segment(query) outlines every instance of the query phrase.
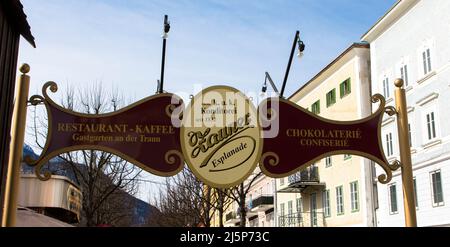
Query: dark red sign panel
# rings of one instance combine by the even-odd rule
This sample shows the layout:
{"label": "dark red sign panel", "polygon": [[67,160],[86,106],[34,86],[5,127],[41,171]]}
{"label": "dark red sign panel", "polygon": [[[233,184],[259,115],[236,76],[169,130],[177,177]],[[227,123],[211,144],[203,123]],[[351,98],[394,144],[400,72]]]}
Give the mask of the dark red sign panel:
{"label": "dark red sign panel", "polygon": [[[269,98],[261,103],[260,108],[265,109],[260,116],[260,120],[263,127],[264,144],[260,164],[262,170],[268,175],[272,177],[283,177],[291,174],[309,165],[318,160],[331,155],[340,154],[354,154],[366,157],[378,163],[387,164],[380,139],[381,123],[383,111],[382,107],[374,114],[364,119],[355,121],[335,121],[323,118],[312,113],[295,104],[283,99],[273,98]],[[270,130],[278,130],[278,136],[269,139]],[[271,113],[269,116],[267,112]]]}
{"label": "dark red sign panel", "polygon": [[33,163],[46,162],[53,157],[64,152],[87,149],[103,150],[114,154],[152,173],[163,176],[175,175],[184,165],[179,138],[179,129],[173,125],[171,119],[172,111],[178,106],[183,105],[180,98],[177,105],[172,104],[173,94],[164,93],[146,98],[118,111],[105,114],[95,115],[78,113],[63,108],[55,103],[47,96],[44,101],[48,112],[49,120],[49,129],[46,145],[39,160]]}

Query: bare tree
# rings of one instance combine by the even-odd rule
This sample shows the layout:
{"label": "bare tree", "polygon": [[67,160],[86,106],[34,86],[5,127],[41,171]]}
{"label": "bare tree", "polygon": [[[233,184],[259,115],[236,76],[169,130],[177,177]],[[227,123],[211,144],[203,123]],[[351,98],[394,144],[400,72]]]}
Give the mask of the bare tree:
{"label": "bare tree", "polygon": [[247,211],[246,198],[254,182],[261,176],[262,176],[262,172],[260,171],[256,173],[251,175],[247,180],[240,184],[234,187],[230,188],[230,191],[229,196],[238,204],[239,208],[240,223],[239,227],[245,227],[246,225],[246,217]]}
{"label": "bare tree", "polygon": [[213,189],[199,181],[189,169],[186,166],[182,171],[175,176],[170,178],[167,178],[164,186],[160,187],[158,198],[155,198],[155,206],[161,211],[161,215],[157,220],[153,220],[153,222],[158,221],[154,224],[161,226],[204,226],[209,227],[210,225],[212,215],[215,213],[214,208],[215,199],[213,195]]}
{"label": "bare tree", "polygon": [[224,226],[223,221],[223,217],[224,213],[233,202],[235,200],[232,200],[230,196],[231,190],[229,189],[222,189],[216,188],[214,189],[215,193],[215,198],[217,198],[217,199],[215,207],[219,215],[218,214],[219,223],[219,227],[223,227]]}
{"label": "bare tree", "polygon": [[[81,150],[59,155],[59,159],[65,162],[59,169],[68,169],[73,173],[77,183],[80,185],[83,194],[82,205],[82,218],[81,225],[92,226],[101,224],[116,225],[127,225],[132,215],[129,195],[135,195],[137,192],[137,179],[141,171],[140,169],[119,157],[103,151],[93,150]],[[68,109],[90,114],[99,114],[118,110],[123,103],[123,99],[116,90],[108,94],[104,92],[101,84],[97,83],[86,89],[80,89],[77,94],[70,86],[65,92],[62,105]],[[36,146],[42,149],[47,132],[47,118],[38,117],[36,109],[34,111],[34,119],[32,128]]]}

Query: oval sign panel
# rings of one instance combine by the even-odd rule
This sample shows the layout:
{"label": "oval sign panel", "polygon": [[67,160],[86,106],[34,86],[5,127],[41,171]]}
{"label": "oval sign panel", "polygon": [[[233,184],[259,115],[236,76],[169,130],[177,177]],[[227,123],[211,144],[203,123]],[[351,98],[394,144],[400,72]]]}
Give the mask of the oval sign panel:
{"label": "oval sign panel", "polygon": [[214,86],[205,89],[194,97],[183,114],[183,121],[180,133],[182,150],[186,161],[192,172],[201,180],[212,187],[227,188],[238,184],[245,180],[254,170],[260,158],[262,147],[256,109],[246,96],[235,88],[224,86]]}

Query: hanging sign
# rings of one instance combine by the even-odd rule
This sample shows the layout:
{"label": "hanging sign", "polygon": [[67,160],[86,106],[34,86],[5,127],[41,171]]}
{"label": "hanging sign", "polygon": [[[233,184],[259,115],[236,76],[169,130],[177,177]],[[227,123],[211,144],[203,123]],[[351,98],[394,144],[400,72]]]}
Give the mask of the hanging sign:
{"label": "hanging sign", "polygon": [[[160,94],[148,97],[117,111],[104,114],[85,114],[72,111],[61,107],[49,98],[46,91],[49,87],[52,92],[56,92],[58,86],[53,82],[49,82],[43,86],[43,96],[33,96],[30,100],[33,104],[44,103],[48,114],[48,132],[45,146],[39,158],[35,160],[25,157],[25,161],[31,165],[37,165],[36,174],[41,178],[40,170],[44,164],[57,155],[71,151],[89,149],[105,151],[116,155],[130,162],[151,173],[162,176],[170,176],[179,172],[184,165],[179,138],[179,129],[172,124],[172,119],[178,114],[172,114],[175,109],[182,108],[182,100],[175,95],[167,93]],[[50,178],[47,173],[45,179]]]}
{"label": "hanging sign", "polygon": [[[387,174],[379,177],[381,183],[389,181],[392,175],[391,170],[396,169],[395,165],[391,166],[386,159],[380,138],[382,117],[385,109],[384,104],[384,98],[380,95],[375,95],[372,100],[381,102],[379,109],[367,118],[354,121],[335,121],[323,118],[310,112],[303,108],[285,99],[273,98],[267,99],[260,104],[260,116],[261,126],[264,126],[264,144],[260,164],[261,170],[270,177],[284,177],[304,168],[325,157],[338,154],[354,154],[368,158],[380,164]],[[268,138],[269,128],[276,128],[279,134],[275,137]]]}
{"label": "hanging sign", "polygon": [[246,96],[236,89],[225,86],[214,86],[205,89],[194,97],[183,114],[183,120],[180,135],[182,150],[188,166],[199,179],[208,185],[219,188],[227,188],[243,182],[254,170],[259,161],[262,147],[256,109]]}

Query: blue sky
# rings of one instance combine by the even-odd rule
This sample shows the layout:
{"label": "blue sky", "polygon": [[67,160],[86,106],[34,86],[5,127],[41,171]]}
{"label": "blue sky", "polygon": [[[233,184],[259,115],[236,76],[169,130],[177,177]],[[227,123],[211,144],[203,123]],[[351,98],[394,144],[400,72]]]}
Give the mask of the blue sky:
{"label": "blue sky", "polygon": [[35,50],[23,39],[20,46],[19,63],[28,62],[31,66],[31,94],[39,92],[45,81],[54,80],[63,88],[70,84],[75,87],[84,87],[94,82],[100,82],[108,90],[112,87],[118,88],[129,100],[135,101],[153,94],[156,88],[156,80],[160,77],[163,15],[168,14],[171,25],[167,47],[165,82],[165,91],[195,93],[193,84],[199,84],[203,87],[220,84],[229,85],[245,92],[259,92],[267,70],[280,89],[284,75],[295,31],[299,29],[302,40],[307,44],[302,60],[294,58],[285,93],[288,97],[343,51],[353,42],[359,41],[361,37],[397,0],[248,0],[212,0],[208,1],[192,0],[28,0],[21,0],[37,45]]}

